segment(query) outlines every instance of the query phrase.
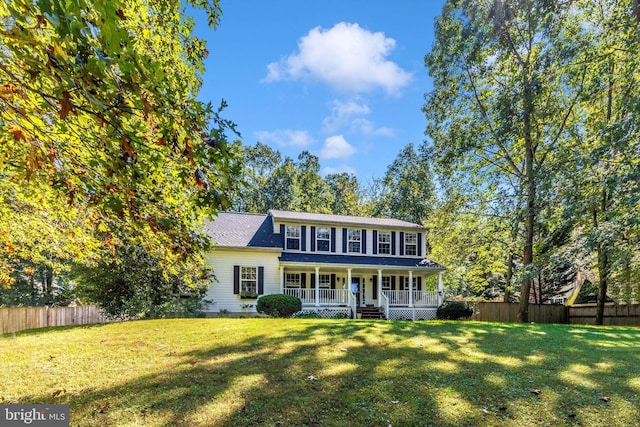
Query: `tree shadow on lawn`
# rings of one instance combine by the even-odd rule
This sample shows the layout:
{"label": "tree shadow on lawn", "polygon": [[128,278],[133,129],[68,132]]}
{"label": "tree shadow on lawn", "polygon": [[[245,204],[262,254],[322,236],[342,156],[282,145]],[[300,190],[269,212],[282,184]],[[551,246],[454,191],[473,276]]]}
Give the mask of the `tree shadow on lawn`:
{"label": "tree shadow on lawn", "polygon": [[[638,329],[575,328],[569,325],[528,325],[463,322],[404,322],[291,320],[300,323],[277,334],[267,333],[240,339],[233,343],[179,353],[171,370],[146,375],[110,388],[95,388],[75,397],[30,396],[29,402],[70,403],[73,425],[200,425],[231,426],[276,425],[288,426],[415,425],[459,426],[468,425],[633,425],[640,422],[638,395],[640,388],[640,370],[638,362]],[[262,320],[266,332],[271,326],[268,318]],[[610,397],[609,403],[600,400],[601,394]]]}

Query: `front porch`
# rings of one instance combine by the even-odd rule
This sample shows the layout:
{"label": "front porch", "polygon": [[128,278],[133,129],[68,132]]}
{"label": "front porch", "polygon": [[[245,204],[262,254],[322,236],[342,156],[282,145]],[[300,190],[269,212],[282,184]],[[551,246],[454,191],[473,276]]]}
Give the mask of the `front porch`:
{"label": "front porch", "polygon": [[[442,271],[426,271],[422,268],[410,269],[388,269],[354,268],[347,266],[343,270],[332,266],[315,266],[311,270],[309,265],[280,265],[281,293],[299,298],[302,303],[302,312],[313,312],[322,317],[342,316],[355,318],[360,308],[371,307],[377,308],[384,319],[426,320],[435,318],[437,308],[442,302]],[[428,282],[427,278],[438,273],[438,280]]]}

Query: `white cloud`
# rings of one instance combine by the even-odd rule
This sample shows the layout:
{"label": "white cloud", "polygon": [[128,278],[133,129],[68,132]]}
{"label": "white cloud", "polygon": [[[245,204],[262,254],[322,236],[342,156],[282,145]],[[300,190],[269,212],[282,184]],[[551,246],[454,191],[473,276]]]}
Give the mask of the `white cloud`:
{"label": "white cloud", "polygon": [[348,173],[349,174],[357,175],[356,170],[350,166],[344,164],[336,167],[326,167],[322,169],[321,174],[322,176],[326,176],[332,174]]}
{"label": "white cloud", "polygon": [[362,117],[371,113],[371,111],[367,104],[358,102],[354,100],[343,102],[339,100],[333,100],[330,115],[323,120],[323,130],[328,133],[332,133],[344,128],[348,128],[353,133],[358,133],[371,136],[394,136],[393,129],[384,127],[376,128],[374,122]]}
{"label": "white cloud", "polygon": [[298,52],[267,65],[268,74],[264,81],[269,82],[289,79],[293,80],[308,77],[319,79],[341,91],[360,93],[369,91],[379,86],[391,94],[395,94],[411,80],[412,74],[405,71],[387,58],[394,49],[396,44],[395,40],[387,37],[381,32],[374,33],[361,28],[358,24],[340,22],[330,29],[314,28],[298,42]]}
{"label": "white cloud", "polygon": [[307,131],[285,129],[287,130],[265,131],[259,131],[255,133],[257,139],[264,143],[272,142],[281,146],[285,146],[305,148],[310,146],[314,141]]}
{"label": "white cloud", "polygon": [[338,135],[327,138],[325,141],[325,143],[319,153],[319,157],[324,159],[347,158],[354,154],[357,150],[352,146],[344,139],[343,135]]}
{"label": "white cloud", "polygon": [[361,133],[365,135],[378,136],[394,136],[395,132],[392,128],[385,127],[375,128],[374,124],[372,121],[362,118],[354,118],[351,124],[351,128],[353,132],[357,132]]}
{"label": "white cloud", "polygon": [[339,129],[349,126],[353,116],[360,116],[369,114],[371,110],[366,104],[359,103],[353,100],[345,102],[338,100],[333,100],[330,115],[323,120],[323,127],[326,132],[335,132]]}

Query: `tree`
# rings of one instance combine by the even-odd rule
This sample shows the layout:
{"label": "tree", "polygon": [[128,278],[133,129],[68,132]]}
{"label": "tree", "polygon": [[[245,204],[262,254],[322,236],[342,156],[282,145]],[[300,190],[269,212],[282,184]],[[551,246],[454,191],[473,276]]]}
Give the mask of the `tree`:
{"label": "tree", "polygon": [[103,259],[93,266],[79,266],[76,270],[76,277],[83,286],[79,289],[80,297],[85,301],[98,304],[105,313],[116,318],[159,317],[185,315],[197,315],[201,309],[201,301],[210,283],[206,269],[202,269],[189,278],[171,274],[167,275],[159,260],[153,257],[140,245],[124,245],[118,247],[115,259]]}
{"label": "tree", "polygon": [[[72,259],[92,265],[125,243],[118,237],[124,233],[133,244],[143,246],[172,273],[195,271],[202,262],[201,253],[208,241],[196,230],[203,217],[228,207],[238,165],[234,162],[224,133],[235,126],[220,116],[224,101],[217,111],[195,99],[201,85],[205,42],[192,35],[193,20],[185,15],[181,2],[122,0],[95,2],[84,0],[70,2],[17,0],[0,4],[0,182],[0,257],[3,269],[13,265],[13,258],[34,260],[57,259],[55,267]],[[217,0],[211,3],[195,0],[188,2],[207,11],[210,25],[217,24],[220,12]]]}
{"label": "tree", "polygon": [[466,2],[451,0],[446,3],[436,25],[436,40],[432,50],[424,59],[434,82],[434,90],[427,95],[424,111],[428,120],[427,133],[433,141],[435,158],[440,172],[472,187],[497,189],[510,198],[509,205],[521,207],[522,212],[512,212],[513,216],[523,218],[522,261],[523,267],[518,320],[527,322],[530,289],[538,268],[534,263],[534,244],[538,223],[539,197],[538,193],[540,182],[548,177],[547,167],[576,118],[573,114],[580,92],[567,91],[567,87],[575,88],[583,75],[575,69],[584,69],[582,57],[588,50],[572,36],[581,31],[579,20],[574,19],[570,4],[529,0],[481,2]]}
{"label": "tree", "polygon": [[584,4],[584,26],[589,29],[591,56],[587,64],[588,73],[581,99],[581,114],[585,121],[575,136],[574,152],[576,166],[566,178],[574,190],[564,196],[574,207],[574,212],[586,252],[595,251],[599,283],[596,323],[603,324],[604,306],[610,288],[622,299],[631,300],[632,290],[631,279],[640,267],[637,262],[640,216],[638,205],[640,190],[640,131],[637,118],[640,113],[640,62],[637,53],[640,48],[639,23],[630,1],[611,2],[600,0],[592,0]]}
{"label": "tree", "polygon": [[267,180],[282,163],[282,157],[280,152],[271,148],[267,145],[257,142],[255,146],[250,146],[244,147],[244,155],[245,163],[243,173],[246,185],[237,198],[236,209],[244,212],[265,213],[272,207],[268,205],[266,197],[267,191]]}
{"label": "tree", "polygon": [[334,201],[331,207],[332,214],[344,215],[369,216],[368,208],[364,202],[364,192],[361,188],[356,175],[346,173],[330,174],[325,177],[325,180],[330,186]]}
{"label": "tree", "polygon": [[417,152],[412,144],[407,144],[388,167],[381,183],[381,188],[378,200],[374,202],[373,214],[381,216],[395,218],[419,224],[423,224],[428,217],[433,204],[434,192],[434,184],[429,161],[426,152],[421,149]]}

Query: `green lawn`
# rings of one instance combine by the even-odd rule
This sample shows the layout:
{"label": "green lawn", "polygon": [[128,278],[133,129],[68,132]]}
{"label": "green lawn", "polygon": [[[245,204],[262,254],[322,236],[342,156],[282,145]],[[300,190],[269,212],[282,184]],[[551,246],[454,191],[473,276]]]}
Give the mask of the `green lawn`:
{"label": "green lawn", "polygon": [[71,405],[72,425],[217,426],[389,426],[438,425],[442,426],[485,425],[515,426],[566,425],[599,426],[640,426],[640,328],[464,322],[401,322],[299,319],[181,319],[128,322],[104,325],[28,331],[0,338],[0,403],[66,403]]}

